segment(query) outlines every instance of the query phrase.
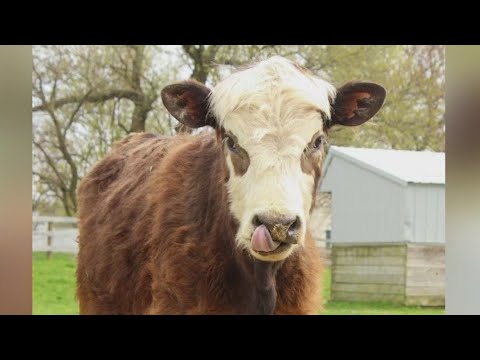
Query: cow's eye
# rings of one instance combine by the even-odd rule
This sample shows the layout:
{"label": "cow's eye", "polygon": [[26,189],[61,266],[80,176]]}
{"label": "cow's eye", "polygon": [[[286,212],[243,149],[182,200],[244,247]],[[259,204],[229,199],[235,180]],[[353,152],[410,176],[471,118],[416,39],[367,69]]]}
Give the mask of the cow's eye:
{"label": "cow's eye", "polygon": [[316,138],[312,146],[315,149],[319,149],[321,147],[323,140],[323,136],[320,136]]}
{"label": "cow's eye", "polygon": [[238,148],[237,147],[234,140],[231,137],[227,136],[225,140],[228,148],[232,151],[234,151]]}

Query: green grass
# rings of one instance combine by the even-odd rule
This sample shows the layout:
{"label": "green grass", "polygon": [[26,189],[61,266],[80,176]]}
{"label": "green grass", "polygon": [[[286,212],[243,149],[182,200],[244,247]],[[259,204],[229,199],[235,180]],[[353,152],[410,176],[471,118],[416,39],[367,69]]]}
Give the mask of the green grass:
{"label": "green grass", "polygon": [[71,254],[53,253],[51,259],[47,259],[46,253],[34,252],[32,260],[32,278],[33,282],[32,297],[33,302],[32,310],[33,314],[78,314],[78,304],[75,298],[75,256]]}
{"label": "green grass", "polygon": [[[51,259],[47,259],[46,253],[33,253],[33,314],[78,314],[78,304],[75,298],[75,256],[70,254],[64,254],[56,253],[52,255]],[[331,289],[330,290],[331,278],[330,269],[327,269],[324,278],[324,290],[325,310],[322,314],[331,315],[358,314],[385,315],[389,314],[393,315],[412,314],[425,315],[436,314],[440,315],[445,313],[443,308],[427,308],[397,305],[388,303],[378,302],[359,302],[329,301]]]}

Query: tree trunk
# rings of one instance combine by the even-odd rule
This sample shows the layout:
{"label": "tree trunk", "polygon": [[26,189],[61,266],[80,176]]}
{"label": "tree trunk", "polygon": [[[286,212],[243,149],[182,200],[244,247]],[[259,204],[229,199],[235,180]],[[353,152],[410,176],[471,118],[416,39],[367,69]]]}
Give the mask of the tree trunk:
{"label": "tree trunk", "polygon": [[[183,49],[193,62],[193,70],[191,76],[191,78],[195,79],[203,84],[205,84],[212,69],[214,60],[217,52],[220,46],[218,45],[212,45],[208,46],[202,45],[197,46],[191,45],[183,45]],[[175,129],[177,133],[191,133],[193,129],[190,128],[180,123],[181,124],[176,125]]]}
{"label": "tree trunk", "polygon": [[143,103],[136,103],[134,109],[132,116],[131,125],[129,132],[129,133],[136,132],[145,132],[145,128],[146,120],[151,109],[151,107],[147,106],[149,105],[142,102]]}
{"label": "tree trunk", "polygon": [[201,58],[200,62],[196,63],[192,74],[191,77],[200,82],[204,84],[205,84],[209,74],[209,72],[207,68],[204,64],[202,59]]}

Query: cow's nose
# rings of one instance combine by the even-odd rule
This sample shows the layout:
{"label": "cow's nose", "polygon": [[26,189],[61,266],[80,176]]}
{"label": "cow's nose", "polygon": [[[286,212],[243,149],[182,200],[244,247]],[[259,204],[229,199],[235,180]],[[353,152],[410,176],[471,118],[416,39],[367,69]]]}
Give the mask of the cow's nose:
{"label": "cow's nose", "polygon": [[278,216],[271,216],[263,214],[257,214],[253,219],[253,225],[258,226],[265,225],[267,228],[273,240],[279,242],[283,242],[293,244],[298,244],[298,237],[301,224],[300,218],[298,216],[294,217]]}

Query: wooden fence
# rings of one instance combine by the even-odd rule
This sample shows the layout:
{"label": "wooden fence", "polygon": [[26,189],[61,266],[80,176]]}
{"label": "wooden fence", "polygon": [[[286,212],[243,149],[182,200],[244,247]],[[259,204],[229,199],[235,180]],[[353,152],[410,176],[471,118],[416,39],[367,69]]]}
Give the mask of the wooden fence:
{"label": "wooden fence", "polygon": [[69,252],[74,253],[78,252],[77,235],[78,237],[77,218],[67,217],[41,216],[33,216],[32,221],[32,250],[46,252],[49,259],[53,251],[54,252]]}

